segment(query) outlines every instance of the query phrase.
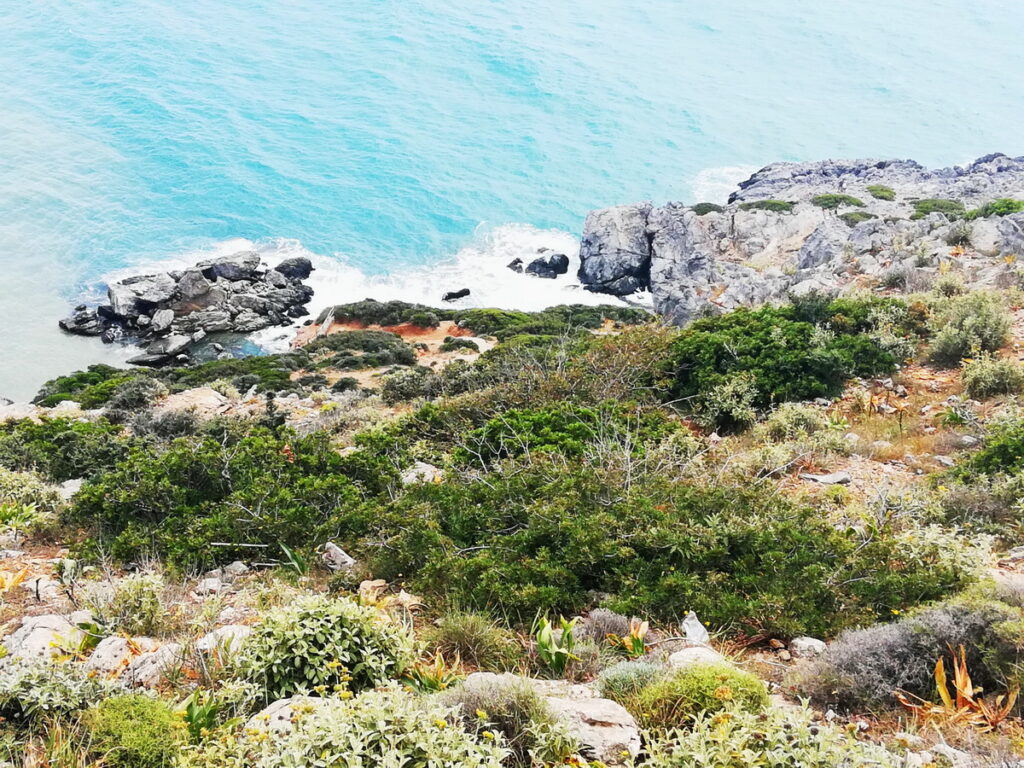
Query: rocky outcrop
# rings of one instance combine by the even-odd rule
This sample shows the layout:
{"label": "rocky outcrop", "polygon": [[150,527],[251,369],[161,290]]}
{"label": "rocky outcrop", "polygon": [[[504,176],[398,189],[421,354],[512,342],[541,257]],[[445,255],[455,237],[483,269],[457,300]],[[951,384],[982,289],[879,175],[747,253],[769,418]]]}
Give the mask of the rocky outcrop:
{"label": "rocky outcrop", "polygon": [[248,333],[276,325],[283,325],[308,313],[304,306],[312,298],[313,290],[302,283],[314,269],[309,260],[301,257],[287,259],[272,269],[263,268],[258,253],[246,251],[201,262],[188,270],[130,277],[108,286],[108,304],[93,308],[81,305],[58,324],[63,330],[78,335],[99,336],[105,341],[131,340],[145,346],[144,353],[128,361],[134,364],[156,366],[176,360],[208,334],[223,332]]}
{"label": "rocky outcrop", "polygon": [[534,276],[549,279],[554,279],[568,272],[570,262],[568,256],[564,254],[551,252],[547,249],[541,249],[542,255],[530,262],[525,268],[525,272]]}
{"label": "rocky outcrop", "polygon": [[[992,154],[963,168],[928,170],[910,161],[857,161],[770,165],[747,179],[724,207],[690,207],[677,202],[655,207],[648,203],[625,205],[591,212],[585,222],[580,251],[579,281],[590,291],[622,296],[649,290],[656,311],[680,325],[707,311],[722,311],[815,290],[838,291],[865,275],[875,277],[898,270],[912,282],[933,280],[940,262],[951,258],[951,248],[966,244],[954,253],[967,279],[976,284],[998,286],[1013,278],[1010,254],[1024,255],[1024,213],[964,222],[957,217],[915,209],[915,201],[927,198],[955,200],[968,210],[1000,198],[1024,198],[1024,159]],[[813,199],[820,195],[844,195],[854,198],[829,207]]]}

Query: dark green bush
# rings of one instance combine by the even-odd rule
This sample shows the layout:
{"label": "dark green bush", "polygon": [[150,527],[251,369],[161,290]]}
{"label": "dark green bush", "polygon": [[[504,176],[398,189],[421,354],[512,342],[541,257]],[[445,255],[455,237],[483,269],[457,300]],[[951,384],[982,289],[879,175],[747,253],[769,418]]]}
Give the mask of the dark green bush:
{"label": "dark green bush", "polygon": [[846,194],[823,194],[815,196],[811,200],[812,204],[825,209],[835,210],[842,206],[864,207],[864,202],[857,198]]}
{"label": "dark green bush", "polygon": [[895,190],[890,187],[883,185],[877,184],[867,186],[867,191],[876,199],[891,201],[895,200],[896,195]]}
{"label": "dark green bush", "polygon": [[788,213],[792,211],[796,203],[785,201],[768,199],[746,202],[740,204],[739,208],[744,211],[751,210],[762,210],[779,213]]}
{"label": "dark green bush", "polygon": [[[673,344],[666,372],[672,379],[668,399],[686,404],[700,411],[703,400],[718,388],[727,385],[739,375],[751,377],[755,393],[752,405],[761,408],[780,402],[834,396],[840,393],[846,379],[855,376],[870,376],[891,372],[898,361],[872,338],[862,333],[846,332],[846,320],[838,305],[829,319],[836,318],[835,335],[817,347],[814,342],[814,324],[799,319],[794,307],[766,307],[755,310],[740,309],[722,316],[695,321]],[[726,428],[738,426],[727,421],[717,425]]]}
{"label": "dark green bush", "polygon": [[453,352],[461,350],[466,350],[470,352],[480,352],[478,344],[471,339],[450,336],[445,338],[439,350],[443,352]]}
{"label": "dark green bush", "polygon": [[469,309],[455,313],[455,318],[460,326],[468,329],[477,335],[494,336],[504,341],[518,335],[560,336],[575,331],[600,328],[606,320],[626,325],[641,324],[650,321],[651,315],[645,310],[607,305],[596,306],[582,305],[560,305],[534,313],[489,309]]}
{"label": "dark green bush", "polygon": [[175,440],[162,447],[136,446],[114,468],[83,486],[71,511],[70,519],[91,529],[96,536],[109,544],[111,553],[120,560],[133,560],[148,552],[160,553],[175,565],[210,564],[253,555],[245,544],[267,544],[275,554],[282,543],[296,549],[313,547],[332,537],[349,537],[360,529],[362,495],[357,484],[344,474],[353,466],[348,459],[339,456],[323,432],[301,437],[284,431],[279,437],[266,428],[244,425]]}
{"label": "dark green bush", "polygon": [[863,539],[855,530],[837,529],[814,508],[799,506],[758,489],[675,485],[658,477],[636,478],[626,488],[617,474],[607,476],[591,466],[541,454],[480,479],[454,477],[444,483],[416,485],[378,516],[366,550],[373,572],[382,579],[409,578],[417,591],[473,609],[492,609],[527,623],[539,612],[572,614],[592,605],[594,593],[605,593],[611,608],[627,615],[648,615],[671,622],[692,609],[713,626],[726,626],[753,634],[788,636],[806,633],[822,636],[940,595],[971,578],[956,564],[945,561],[939,545],[910,553],[903,542],[883,530]]}
{"label": "dark green bush", "polygon": [[332,392],[345,392],[357,390],[360,387],[359,382],[355,377],[344,377],[338,378],[331,387]]}
{"label": "dark green bush", "polygon": [[395,326],[407,323],[411,323],[425,327],[436,327],[441,320],[452,320],[454,313],[450,310],[433,308],[423,305],[399,301],[382,302],[371,299],[367,299],[363,301],[334,306],[324,311],[316,322],[323,323],[329,315],[333,315],[334,319],[341,322],[356,322],[366,325]]}
{"label": "dark green bush", "polygon": [[972,210],[966,214],[966,218],[970,220],[995,216],[1005,216],[1024,211],[1024,200],[1018,200],[1010,198],[1002,198],[984,204],[980,208]]}
{"label": "dark green bush", "polygon": [[991,426],[982,447],[959,465],[955,473],[963,479],[969,480],[981,475],[1017,474],[1024,471],[1024,420],[1015,418],[996,423]]}
{"label": "dark green bush", "polygon": [[0,422],[0,466],[16,470],[37,470],[55,482],[91,476],[113,466],[127,454],[129,447],[136,442],[125,436],[120,428],[103,419],[92,421],[80,421],[63,418],[45,418],[38,423],[27,420]]}
{"label": "dark green bush", "polygon": [[416,361],[416,354],[412,347],[396,334],[384,331],[367,330],[332,333],[321,337],[307,344],[304,348],[316,361],[317,366],[346,370],[394,365],[413,365]]}
{"label": "dark green bush", "polygon": [[84,722],[91,738],[90,750],[102,759],[103,764],[118,768],[167,768],[175,764],[182,741],[181,737],[180,720],[168,705],[159,699],[142,694],[126,694],[104,699],[85,713]]}
{"label": "dark green bush", "polygon": [[162,369],[158,372],[159,378],[174,392],[205,385],[218,380],[230,380],[241,392],[256,384],[259,392],[274,392],[298,389],[298,384],[290,379],[292,373],[305,367],[308,363],[308,355],[301,351],[280,354],[211,361],[194,366]]}
{"label": "dark green bush", "polygon": [[965,207],[961,201],[949,199],[922,199],[913,202],[914,212],[910,218],[913,220],[923,219],[932,213],[940,213],[952,219],[963,218],[966,213]]}
{"label": "dark green bush", "polygon": [[878,218],[873,214],[862,211],[855,211],[842,214],[839,217],[842,221],[852,228],[863,222]]}
{"label": "dark green bush", "polygon": [[996,294],[981,291],[946,299],[937,306],[931,321],[935,336],[928,354],[931,360],[944,365],[955,365],[968,356],[986,352],[995,352],[1007,342],[1012,322],[1002,297]]}
{"label": "dark green bush", "polygon": [[33,402],[46,407],[51,407],[65,400],[79,402],[84,409],[96,409],[105,404],[120,385],[138,378],[148,378],[152,372],[126,370],[102,364],[90,365],[85,371],[78,371],[52,380],[43,385]]}
{"label": "dark green bush", "polygon": [[724,211],[723,206],[712,203],[704,202],[692,206],[692,209],[696,215],[703,216],[712,213],[720,213]]}

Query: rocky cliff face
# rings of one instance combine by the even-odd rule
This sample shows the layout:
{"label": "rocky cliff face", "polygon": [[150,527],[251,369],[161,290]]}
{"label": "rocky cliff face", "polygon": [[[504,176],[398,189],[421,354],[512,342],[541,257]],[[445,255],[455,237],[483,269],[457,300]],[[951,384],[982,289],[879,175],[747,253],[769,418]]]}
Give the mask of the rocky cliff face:
{"label": "rocky cliff face", "polygon": [[656,311],[683,324],[704,311],[757,304],[795,292],[842,289],[872,283],[887,274],[909,286],[924,285],[953,257],[972,283],[995,286],[1017,278],[1012,256],[1024,256],[1024,213],[979,215],[967,222],[963,214],[1000,198],[1024,199],[1024,159],[991,154],[965,167],[929,170],[911,161],[872,160],[769,165],[741,184],[726,206],[687,206],[677,202],[658,207],[645,203],[625,205],[592,212],[586,219],[581,245],[579,279],[588,290],[620,296],[650,290]]}

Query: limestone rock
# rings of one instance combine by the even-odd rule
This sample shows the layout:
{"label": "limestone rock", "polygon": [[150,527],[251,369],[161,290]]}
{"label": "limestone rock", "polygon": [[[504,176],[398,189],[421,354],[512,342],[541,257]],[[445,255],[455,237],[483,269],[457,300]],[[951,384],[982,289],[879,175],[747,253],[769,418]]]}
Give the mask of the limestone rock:
{"label": "limestone rock", "polygon": [[578,272],[579,281],[592,291],[622,296],[646,289],[649,285],[651,253],[647,224],[652,208],[651,203],[631,204],[590,212],[586,218],[580,252],[581,263]]}
{"label": "limestone rock", "polygon": [[220,257],[199,263],[197,267],[207,279],[212,280],[220,278],[230,281],[235,281],[252,279],[260,265],[260,259],[259,254],[253,251],[248,251]]}
{"label": "limestone rock", "polygon": [[569,264],[569,258],[565,254],[557,253],[545,253],[526,265],[525,272],[540,278],[554,279],[568,272]]}
{"label": "limestone rock", "polygon": [[793,656],[797,658],[814,658],[823,654],[827,648],[826,643],[816,638],[802,636],[791,639],[789,649]]}
{"label": "limestone rock", "polygon": [[148,637],[141,637],[129,639],[119,636],[111,636],[101,640],[90,656],[84,663],[86,668],[108,676],[116,676],[125,671],[132,659],[142,653],[150,653],[156,650],[157,642]]}
{"label": "limestone rock", "polygon": [[432,483],[439,482],[443,477],[443,472],[438,468],[430,464],[420,461],[416,461],[411,467],[403,472],[401,476],[401,480],[403,484],[407,485],[419,483]]}
{"label": "limestone rock", "polygon": [[308,278],[314,269],[310,260],[305,257],[293,257],[284,260],[275,267],[275,271],[285,276],[290,278],[303,280]]}
{"label": "limestone rock", "polygon": [[243,642],[252,632],[252,627],[245,625],[227,625],[218,628],[204,635],[196,644],[197,650],[206,654],[211,654],[219,650],[223,650],[229,653],[237,652]]}
{"label": "limestone rock", "polygon": [[852,477],[848,472],[842,471],[826,474],[818,474],[804,473],[800,475],[800,479],[824,485],[844,485],[852,482]]}
{"label": "limestone rock", "polygon": [[293,730],[295,718],[304,714],[308,714],[325,705],[329,700],[312,697],[295,696],[274,701],[246,722],[246,729],[268,732],[278,736],[283,736],[288,734]]}
{"label": "limestone rock", "polygon": [[706,664],[727,663],[725,657],[707,646],[692,646],[673,653],[668,658],[669,665],[676,669],[686,669],[695,666]]}
{"label": "limestone rock", "polygon": [[573,699],[548,696],[545,700],[553,714],[566,725],[569,731],[580,743],[583,756],[610,766],[625,765],[639,754],[641,743],[640,731],[634,717],[620,704],[605,698]]}
{"label": "limestone rock", "polygon": [[11,657],[28,660],[32,660],[52,657],[60,653],[60,644],[75,646],[82,637],[82,632],[64,617],[54,614],[24,617],[20,627],[4,640],[4,645]]}
{"label": "limestone rock", "polygon": [[152,688],[159,684],[165,673],[183,661],[182,645],[176,643],[168,643],[151,652],[143,653],[132,660],[121,676],[125,680],[131,685]]}
{"label": "limestone rock", "polygon": [[338,546],[332,542],[328,542],[324,545],[321,557],[326,566],[330,569],[336,571],[349,570],[356,564],[356,560],[350,556]]}

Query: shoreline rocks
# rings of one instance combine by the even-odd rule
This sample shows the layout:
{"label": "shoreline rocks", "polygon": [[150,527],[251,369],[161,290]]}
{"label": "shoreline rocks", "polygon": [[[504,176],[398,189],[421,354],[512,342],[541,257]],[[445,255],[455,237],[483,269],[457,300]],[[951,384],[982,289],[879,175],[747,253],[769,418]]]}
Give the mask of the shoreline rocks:
{"label": "shoreline rocks", "polygon": [[[939,265],[959,246],[955,256],[972,283],[995,288],[1012,279],[1009,256],[1024,254],[1024,212],[965,221],[961,213],[999,198],[1024,199],[1024,159],[990,154],[965,167],[929,170],[911,161],[875,160],[772,164],[742,182],[726,206],[636,203],[593,211],[587,216],[581,240],[578,280],[589,291],[621,297],[649,290],[656,312],[681,325],[706,312],[726,311],[814,291],[838,291],[866,276],[878,279],[890,273],[913,284],[936,279]],[[920,200],[952,201],[960,215],[917,206]]]}
{"label": "shoreline rocks", "polygon": [[159,366],[178,360],[209,333],[250,333],[275,325],[284,325],[309,313],[304,306],[312,298],[313,290],[302,282],[314,271],[311,262],[303,257],[285,259],[273,269],[263,268],[257,252],[246,251],[200,262],[188,270],[133,276],[108,286],[108,303],[95,308],[80,305],[58,325],[66,332],[77,335],[100,337],[104,342],[131,341],[145,347],[144,353],[128,360],[132,365]]}

